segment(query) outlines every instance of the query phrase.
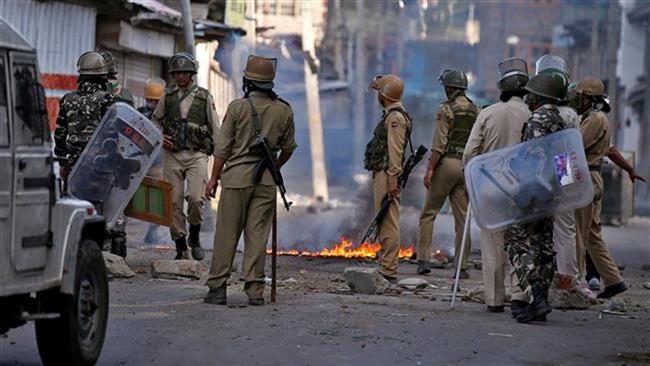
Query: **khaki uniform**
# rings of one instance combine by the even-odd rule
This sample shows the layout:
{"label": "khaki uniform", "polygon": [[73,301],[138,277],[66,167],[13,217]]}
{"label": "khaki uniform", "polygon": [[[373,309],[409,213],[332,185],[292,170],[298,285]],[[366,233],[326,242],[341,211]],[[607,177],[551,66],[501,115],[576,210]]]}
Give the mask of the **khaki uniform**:
{"label": "khaki uniform", "polygon": [[[199,225],[203,223],[204,192],[208,179],[208,161],[209,155],[202,151],[184,149],[176,152],[165,150],[163,157],[163,178],[172,185],[172,225],[170,229],[172,240],[176,240],[187,235],[187,221],[191,225]],[[180,103],[180,116],[186,119],[198,92],[207,95],[205,106],[205,115],[208,121],[197,121],[193,123],[207,125],[212,133],[213,142],[215,141],[219,131],[219,121],[212,97],[206,89],[196,88]],[[185,90],[174,86],[162,95],[152,115],[152,120],[160,125],[165,130],[169,111],[165,110],[165,100],[175,93],[178,99],[185,94]],[[183,209],[185,199],[188,203],[187,216]],[[185,184],[187,180],[187,189]]]}
{"label": "khaki uniform", "polygon": [[[260,160],[260,155],[249,151],[249,147],[256,142],[255,128],[249,103],[246,99],[238,99],[229,104],[215,147],[215,155],[226,160],[221,176],[221,191],[217,216],[213,256],[207,284],[212,290],[224,286],[230,274],[239,239],[243,230],[245,247],[242,269],[245,279],[245,290],[250,299],[262,299],[265,283],[264,267],[266,256],[266,244],[272,224],[273,213],[276,203],[277,190],[269,170],[265,171],[260,182],[254,185],[252,175],[254,167]],[[297,147],[295,140],[295,128],[292,109],[286,102],[273,99],[263,92],[252,91],[250,97],[258,113],[261,124],[261,132],[267,139],[273,151],[292,153]]]}
{"label": "khaki uniform", "polygon": [[[571,210],[555,215],[554,220],[553,236],[554,248],[556,252],[557,274],[564,275],[574,278],[578,277],[578,270],[576,254],[576,234],[575,211]],[[579,117],[574,109],[568,106],[558,106],[558,110],[565,123],[567,128],[573,128],[580,129],[580,124]]]}
{"label": "khaki uniform", "polygon": [[600,215],[604,188],[603,181],[600,171],[600,166],[611,145],[607,116],[602,112],[593,110],[583,114],[580,125],[587,161],[591,171],[591,176],[595,191],[594,200],[588,205],[575,211],[577,229],[576,242],[578,267],[582,276],[586,270],[586,251],[588,252],[606,286],[616,285],[623,281],[622,277],[603,238],[600,223]]}
{"label": "khaki uniform", "polygon": [[[437,112],[432,146],[431,150],[440,153],[442,156],[438,164],[434,169],[430,189],[428,189],[420,217],[419,226],[420,231],[417,246],[418,260],[429,261],[432,253],[432,240],[434,221],[448,196],[449,197],[455,222],[455,258],[461,258],[461,268],[466,270],[468,257],[471,250],[471,240],[468,239],[464,254],[460,253],[465,217],[468,204],[468,200],[464,177],[462,160],[462,151],[453,154],[449,153],[448,141],[454,120],[454,114],[450,102],[445,102],[439,107]],[[477,107],[464,95],[458,95],[453,101],[462,111],[467,111]]]}
{"label": "khaki uniform", "polygon": [[[506,102],[499,102],[488,107],[480,112],[470,134],[463,156],[463,160],[466,165],[474,156],[491,151],[520,143],[521,139],[523,126],[531,114],[527,106],[520,97],[513,96]],[[487,306],[502,306],[505,301],[505,288],[504,283],[505,275],[506,257],[504,235],[504,231],[490,232],[481,230],[481,245],[482,270],[485,294],[485,301]],[[512,267],[509,274],[512,290],[512,300],[529,301],[518,285],[518,280]]]}
{"label": "khaki uniform", "polygon": [[[404,150],[408,142],[408,135],[411,128],[411,121],[400,112],[396,110],[388,112],[392,109],[403,108],[402,102],[392,102],[384,107],[384,113],[388,113],[384,119],[384,127],[387,133],[387,149],[386,169],[373,171],[373,188],[375,212],[379,209],[383,199],[388,191],[388,184],[396,183],[402,172]],[[398,267],[400,243],[400,218],[399,213],[400,197],[396,196],[389,205],[388,211],[379,228],[378,237],[382,247],[382,254],[380,259],[381,271],[384,275],[394,277],[398,275]]]}

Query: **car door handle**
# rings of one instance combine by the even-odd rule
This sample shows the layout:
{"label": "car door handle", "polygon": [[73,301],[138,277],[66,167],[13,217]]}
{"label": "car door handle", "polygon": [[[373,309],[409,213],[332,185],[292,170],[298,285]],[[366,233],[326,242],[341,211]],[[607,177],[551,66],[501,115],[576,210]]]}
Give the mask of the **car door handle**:
{"label": "car door handle", "polygon": [[18,165],[18,170],[20,171],[22,171],[27,167],[27,163],[25,161],[21,160],[19,160]]}

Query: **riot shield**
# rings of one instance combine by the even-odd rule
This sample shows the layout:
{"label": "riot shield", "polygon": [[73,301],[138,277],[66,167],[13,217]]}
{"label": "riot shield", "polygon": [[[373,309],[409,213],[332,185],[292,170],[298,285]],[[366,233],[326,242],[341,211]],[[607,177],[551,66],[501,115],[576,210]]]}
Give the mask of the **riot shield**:
{"label": "riot shield", "polygon": [[77,198],[89,201],[94,204],[105,218],[109,228],[113,226],[117,218],[131,198],[162,148],[163,134],[156,125],[135,109],[124,103],[116,103],[109,108],[72,170],[68,178],[68,185],[70,194]]}
{"label": "riot shield", "polygon": [[558,213],[585,206],[593,199],[594,191],[580,133],[577,129],[567,129],[543,137],[477,156],[469,162],[464,171],[469,197],[477,223],[482,229],[490,231],[499,230],[511,225],[529,222]]}

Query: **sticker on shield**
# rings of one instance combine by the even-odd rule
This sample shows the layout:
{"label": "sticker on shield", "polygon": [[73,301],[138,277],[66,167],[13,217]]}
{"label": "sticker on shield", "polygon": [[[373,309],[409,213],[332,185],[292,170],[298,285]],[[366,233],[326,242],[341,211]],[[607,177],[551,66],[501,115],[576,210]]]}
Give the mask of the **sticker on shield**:
{"label": "sticker on shield", "polygon": [[557,179],[561,186],[565,186],[574,183],[573,174],[571,164],[569,157],[567,153],[561,153],[554,156],[553,161]]}

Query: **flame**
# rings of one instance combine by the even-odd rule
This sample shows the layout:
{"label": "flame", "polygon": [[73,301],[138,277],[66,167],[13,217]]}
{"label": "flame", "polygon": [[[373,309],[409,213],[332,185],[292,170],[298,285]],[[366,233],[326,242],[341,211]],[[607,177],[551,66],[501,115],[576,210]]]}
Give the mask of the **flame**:
{"label": "flame", "polygon": [[[355,246],[352,240],[342,237],[341,237],[339,242],[334,244],[332,248],[325,248],[318,252],[310,251],[303,251],[295,249],[283,250],[278,250],[278,255],[293,256],[322,257],[353,258],[375,258],[381,249],[381,245],[378,243],[373,243],[365,242]],[[399,258],[408,258],[413,254],[414,250],[412,245],[407,248],[400,248],[399,253]],[[271,254],[271,249],[267,249],[267,254]]]}

